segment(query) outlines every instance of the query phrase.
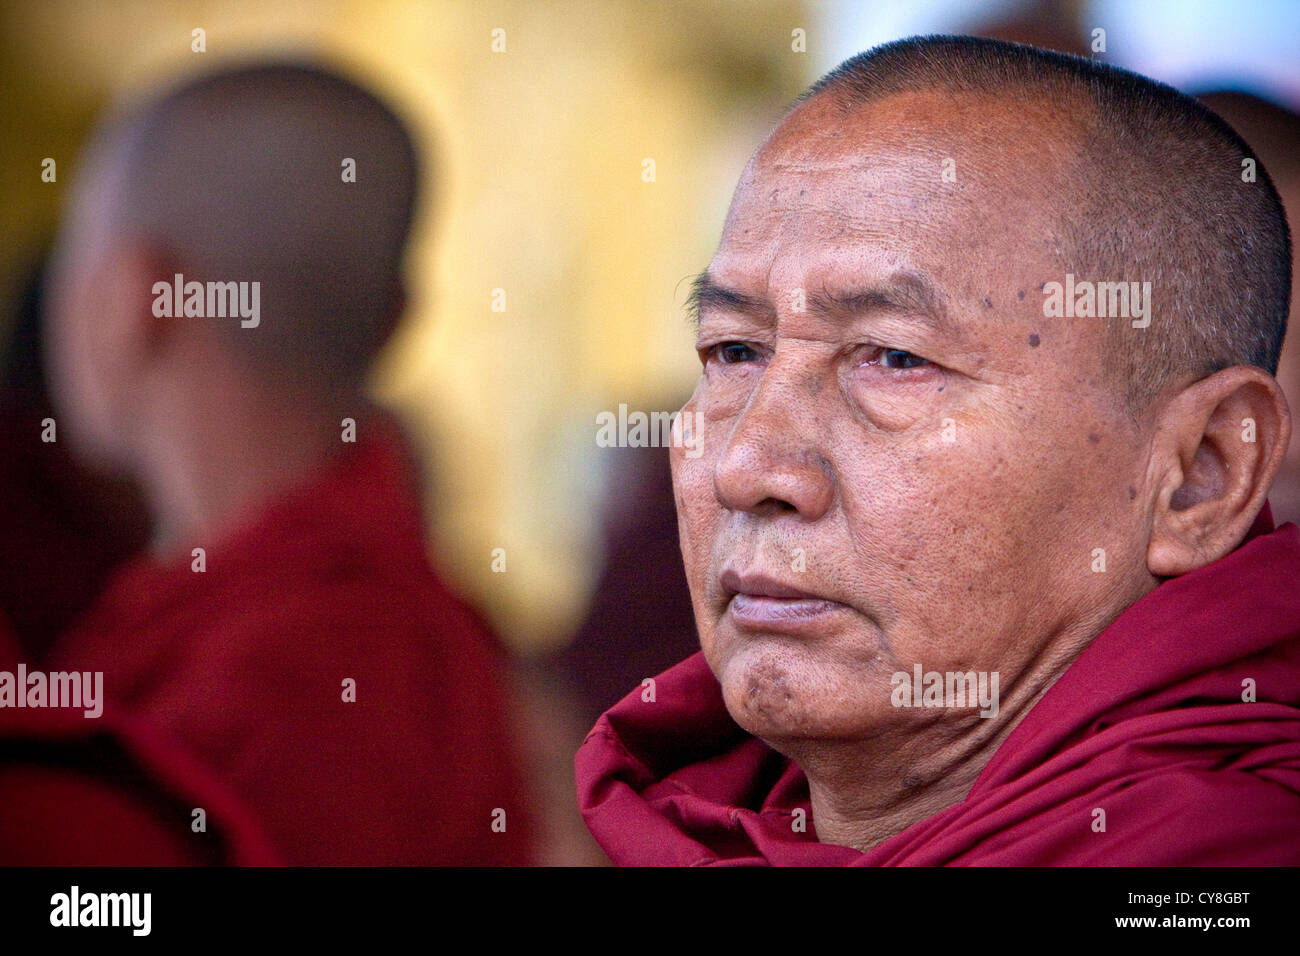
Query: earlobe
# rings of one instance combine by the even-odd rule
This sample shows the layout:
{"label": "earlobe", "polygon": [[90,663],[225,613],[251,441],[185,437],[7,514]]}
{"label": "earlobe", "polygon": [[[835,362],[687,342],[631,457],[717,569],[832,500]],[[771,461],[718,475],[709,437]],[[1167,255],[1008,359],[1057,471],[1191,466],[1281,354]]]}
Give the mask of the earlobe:
{"label": "earlobe", "polygon": [[1261,508],[1282,461],[1290,434],[1290,415],[1277,382],[1261,368],[1235,365],[1195,382],[1170,401],[1160,418],[1156,451],[1163,476],[1154,511],[1147,560],[1150,573],[1161,578],[1178,576],[1217,560],[1238,547]]}

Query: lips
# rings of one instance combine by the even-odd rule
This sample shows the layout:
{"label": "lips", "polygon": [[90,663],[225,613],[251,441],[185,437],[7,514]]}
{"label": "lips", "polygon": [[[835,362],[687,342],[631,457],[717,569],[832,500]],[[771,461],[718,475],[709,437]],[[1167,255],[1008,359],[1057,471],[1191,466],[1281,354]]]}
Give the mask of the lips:
{"label": "lips", "polygon": [[729,569],[723,572],[720,579],[723,590],[730,597],[741,593],[747,596],[786,599],[808,599],[820,597],[802,589],[786,584],[776,579],[761,573],[749,573],[745,574]]}
{"label": "lips", "polygon": [[727,613],[738,626],[768,630],[795,630],[818,622],[826,616],[846,609],[845,605],[760,572],[742,573],[728,568],[721,576],[720,583],[728,600]]}

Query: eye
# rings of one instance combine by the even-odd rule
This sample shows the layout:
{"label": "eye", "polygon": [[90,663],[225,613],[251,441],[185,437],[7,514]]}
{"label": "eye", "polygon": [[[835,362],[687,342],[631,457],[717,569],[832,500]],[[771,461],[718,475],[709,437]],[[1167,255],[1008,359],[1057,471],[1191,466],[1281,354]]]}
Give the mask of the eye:
{"label": "eye", "polygon": [[887,348],[881,348],[875,352],[871,359],[863,364],[872,365],[878,365],[885,368],[902,370],[920,367],[931,364],[928,359],[901,349]]}
{"label": "eye", "polygon": [[757,351],[742,342],[731,341],[720,343],[706,350],[705,358],[716,358],[720,364],[732,364],[756,361],[760,357]]}

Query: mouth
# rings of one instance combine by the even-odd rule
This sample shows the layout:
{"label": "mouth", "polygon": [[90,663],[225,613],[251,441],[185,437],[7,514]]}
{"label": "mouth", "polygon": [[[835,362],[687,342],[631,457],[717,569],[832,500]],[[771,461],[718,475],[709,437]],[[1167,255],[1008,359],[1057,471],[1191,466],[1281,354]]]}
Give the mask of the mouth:
{"label": "mouth", "polygon": [[793,631],[821,622],[828,616],[848,609],[844,604],[762,573],[754,572],[743,573],[728,569],[721,574],[720,582],[727,601],[726,612],[734,623],[741,627],[769,631],[776,630]]}

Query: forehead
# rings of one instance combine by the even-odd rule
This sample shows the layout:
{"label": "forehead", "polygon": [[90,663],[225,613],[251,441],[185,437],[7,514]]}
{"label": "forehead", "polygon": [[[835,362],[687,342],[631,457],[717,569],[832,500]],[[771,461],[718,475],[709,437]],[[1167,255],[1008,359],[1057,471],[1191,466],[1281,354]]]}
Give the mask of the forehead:
{"label": "forehead", "polygon": [[942,94],[928,91],[895,94],[874,102],[845,109],[833,95],[823,94],[802,105],[776,129],[748,165],[736,191],[724,231],[719,258],[799,258],[811,269],[861,268],[860,257],[910,258],[917,269],[932,273],[941,267],[958,281],[961,264],[985,272],[1014,260],[1055,258],[1061,245],[1058,221],[1079,181],[1076,168],[1085,144],[1079,125],[1042,105],[986,94]]}
{"label": "forehead", "polygon": [[720,245],[708,271],[710,281],[777,304],[794,288],[852,294],[909,274],[923,276],[959,321],[989,341],[1004,338],[1014,346],[1052,331],[1055,344],[1096,349],[1102,341],[1095,324],[1054,325],[1043,314],[1043,283],[1061,281],[1072,266],[1064,234],[1065,217],[1080,214],[1081,164],[1088,148],[1084,123],[1056,105],[996,95],[923,92],[899,94],[848,110],[826,93],[800,106],[773,133],[749,163],[735,193]]}

